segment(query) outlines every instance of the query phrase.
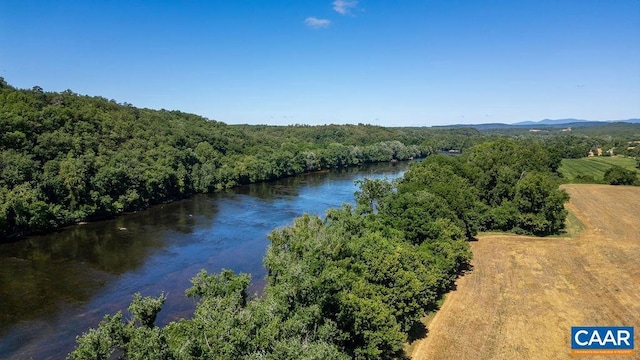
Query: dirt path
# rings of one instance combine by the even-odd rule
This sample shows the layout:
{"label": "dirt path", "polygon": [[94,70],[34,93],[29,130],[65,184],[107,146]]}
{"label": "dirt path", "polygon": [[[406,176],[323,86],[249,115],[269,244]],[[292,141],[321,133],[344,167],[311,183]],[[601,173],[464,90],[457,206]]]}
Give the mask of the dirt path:
{"label": "dirt path", "polygon": [[[537,238],[507,235],[488,235],[471,244],[474,257],[472,271],[458,280],[457,290],[449,294],[441,309],[428,326],[428,336],[415,346],[412,359],[570,359],[570,327],[580,325],[635,326],[636,359],[640,357],[640,187],[619,187],[600,185],[565,185],[571,197],[568,207],[584,224],[585,230],[575,238]],[[630,358],[618,355],[617,359]]]}

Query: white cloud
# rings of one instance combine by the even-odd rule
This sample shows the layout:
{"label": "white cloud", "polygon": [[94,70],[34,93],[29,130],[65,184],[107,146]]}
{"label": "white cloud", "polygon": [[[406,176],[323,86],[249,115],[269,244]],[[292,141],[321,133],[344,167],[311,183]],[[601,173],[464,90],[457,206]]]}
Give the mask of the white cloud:
{"label": "white cloud", "polygon": [[333,8],[334,10],[342,15],[345,15],[349,13],[351,9],[355,8],[358,4],[358,0],[335,0],[333,3]]}
{"label": "white cloud", "polygon": [[305,19],[305,24],[313,28],[324,28],[328,27],[331,23],[331,20],[325,19],[320,19],[313,17],[309,17]]}

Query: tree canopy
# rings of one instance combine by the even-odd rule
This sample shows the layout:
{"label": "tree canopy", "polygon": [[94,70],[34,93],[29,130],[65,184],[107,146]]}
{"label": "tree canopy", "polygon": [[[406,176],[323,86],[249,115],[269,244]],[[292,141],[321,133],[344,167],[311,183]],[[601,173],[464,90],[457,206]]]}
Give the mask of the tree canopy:
{"label": "tree canopy", "polygon": [[389,128],[368,125],[282,126],[263,126],[229,125],[195,115],[176,111],[141,109],[126,103],[120,104],[102,97],[77,95],[70,90],[62,92],[48,92],[37,86],[30,89],[15,89],[2,80],[0,84],[0,238],[48,229],[66,224],[111,216],[198,193],[217,191],[248,183],[271,180],[304,172],[376,162],[403,160],[426,156],[441,148],[472,145],[478,132],[469,129]]}
{"label": "tree canopy", "polygon": [[638,175],[634,171],[626,169],[620,166],[616,165],[605,171],[604,176],[604,182],[613,185],[634,185],[638,183]]}

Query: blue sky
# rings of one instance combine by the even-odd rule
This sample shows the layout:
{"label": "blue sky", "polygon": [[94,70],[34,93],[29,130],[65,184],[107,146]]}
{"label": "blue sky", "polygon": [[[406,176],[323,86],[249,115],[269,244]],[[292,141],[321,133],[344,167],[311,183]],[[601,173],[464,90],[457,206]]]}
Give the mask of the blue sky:
{"label": "blue sky", "polygon": [[30,88],[37,84],[49,92],[70,89],[79,94],[97,95],[142,107],[183,110],[227,123],[274,124],[368,123],[389,126],[426,126],[459,123],[510,122],[570,117],[597,120],[640,117],[640,0],[441,0],[393,1],[385,0],[159,1],[107,1],[5,0],[0,2],[0,76],[15,87]]}

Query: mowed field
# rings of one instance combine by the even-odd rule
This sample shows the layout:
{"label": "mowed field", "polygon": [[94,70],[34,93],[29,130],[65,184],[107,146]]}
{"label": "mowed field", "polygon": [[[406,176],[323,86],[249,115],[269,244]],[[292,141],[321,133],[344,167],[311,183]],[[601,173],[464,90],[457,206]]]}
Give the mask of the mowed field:
{"label": "mowed field", "polygon": [[631,158],[615,156],[616,157],[589,157],[578,159],[563,159],[561,163],[560,171],[569,182],[573,182],[577,176],[592,176],[597,181],[602,181],[605,171],[615,165],[640,173],[640,169],[635,168],[637,161]]}
{"label": "mowed field", "polygon": [[[471,244],[474,256],[473,269],[457,281],[457,289],[448,295],[442,307],[428,325],[427,337],[413,346],[412,359],[571,359],[570,326],[635,326],[635,356],[613,356],[618,359],[640,358],[640,187],[572,184],[563,186],[572,197],[567,207],[581,222],[585,229],[572,238],[555,237],[541,238],[507,235],[484,235]],[[602,357],[587,356],[592,360]]]}

